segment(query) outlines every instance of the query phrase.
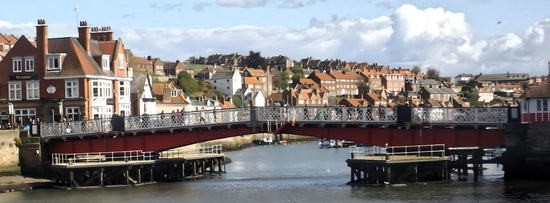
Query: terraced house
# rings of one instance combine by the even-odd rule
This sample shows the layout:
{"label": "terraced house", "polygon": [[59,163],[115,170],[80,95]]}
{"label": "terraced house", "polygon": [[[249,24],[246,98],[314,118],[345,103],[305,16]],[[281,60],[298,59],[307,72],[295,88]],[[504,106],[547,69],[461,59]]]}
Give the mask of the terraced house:
{"label": "terraced house", "polygon": [[36,42],[31,42],[25,37],[21,37],[0,64],[0,68],[5,74],[0,75],[0,85],[6,87],[0,90],[0,114],[4,123],[10,122],[25,125],[31,120],[39,119],[46,122],[57,121],[65,119],[74,120],[111,117],[113,114],[130,115],[131,111],[130,92],[130,79],[124,50],[124,46],[120,39],[114,41],[112,32],[110,27],[95,27],[90,30],[86,21],[81,21],[78,29],[79,37],[48,38],[48,27],[42,18],[36,27]]}

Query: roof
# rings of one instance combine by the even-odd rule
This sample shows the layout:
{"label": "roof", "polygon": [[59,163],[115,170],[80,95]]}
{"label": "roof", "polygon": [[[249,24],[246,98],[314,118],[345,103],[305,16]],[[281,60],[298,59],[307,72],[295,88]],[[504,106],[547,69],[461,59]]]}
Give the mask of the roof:
{"label": "roof", "polygon": [[321,80],[335,80],[334,78],[329,75],[324,73],[314,72],[313,74],[318,78]]}
{"label": "roof", "polygon": [[473,75],[471,74],[461,73],[463,74],[460,74],[456,76],[455,77],[455,78],[462,77],[473,77]]}
{"label": "roof", "polygon": [[137,64],[152,65],[152,62],[146,59],[147,58],[139,57],[134,57],[134,62]]}
{"label": "roof", "polygon": [[151,87],[152,87],[154,97],[156,97],[155,100],[156,104],[161,103],[180,104],[187,104],[191,103],[180,93],[182,92],[178,92],[178,96],[174,97],[170,97],[170,101],[166,102],[162,102],[164,101],[164,92],[165,88],[170,88],[170,90],[177,89],[173,84],[159,83],[153,83]]}
{"label": "roof", "polygon": [[343,71],[344,72],[336,71],[332,71],[331,74],[335,79],[362,79],[361,76],[353,72],[349,72]]}
{"label": "roof", "polygon": [[142,91],[146,81],[147,81],[147,76],[149,75],[145,72],[134,72],[133,75],[133,79],[131,83],[131,93],[144,93],[138,91]]}
{"label": "roof", "polygon": [[450,88],[443,87],[441,88],[424,88],[428,93],[433,94],[457,94]]}
{"label": "roof", "polygon": [[283,93],[272,93],[272,94],[268,96],[268,99],[273,101],[275,102],[280,101],[284,101],[283,97]]}
{"label": "roof", "polygon": [[84,49],[80,44],[76,38],[55,38],[53,39],[48,39],[48,51],[50,54],[55,53],[65,53],[66,55],[62,63],[62,70],[58,72],[47,72],[45,77],[56,77],[71,76],[82,75],[113,76],[113,73],[109,70],[103,70],[100,66]]}
{"label": "roof", "polygon": [[474,79],[477,81],[509,81],[528,80],[529,78],[529,74],[527,73],[507,73],[505,74],[482,74],[476,77],[478,78]]}
{"label": "roof", "polygon": [[251,77],[265,77],[265,72],[263,70],[259,69],[248,69],[248,67],[245,71],[249,72]]}
{"label": "roof", "polygon": [[229,79],[233,77],[233,73],[235,72],[227,71],[217,71],[212,77],[211,79],[215,80],[218,79]]}
{"label": "roof", "polygon": [[258,80],[254,77],[243,77],[243,80],[244,84],[261,84],[259,85],[263,84],[262,82]]}
{"label": "roof", "polygon": [[367,100],[363,99],[349,98],[351,99],[343,99],[343,101],[346,101],[353,106],[368,106],[369,104],[369,102]]}
{"label": "roof", "polygon": [[534,87],[524,93],[521,97],[526,98],[546,98],[550,97],[550,83],[542,83],[541,85]]}

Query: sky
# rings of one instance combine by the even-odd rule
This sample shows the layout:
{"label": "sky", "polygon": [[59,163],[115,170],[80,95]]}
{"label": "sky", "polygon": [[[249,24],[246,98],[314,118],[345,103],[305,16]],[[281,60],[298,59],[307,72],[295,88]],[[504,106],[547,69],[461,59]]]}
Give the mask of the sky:
{"label": "sky", "polygon": [[127,49],[131,49],[134,55],[159,57],[164,61],[186,60],[191,56],[203,56],[236,53],[248,55],[249,51],[258,51],[265,57],[284,55],[295,61],[309,57],[319,59],[339,59],[351,62],[377,63],[392,68],[420,66],[424,72],[429,67],[437,68],[442,76],[453,77],[462,73],[488,73],[525,72],[531,75],[548,75],[550,52],[550,1],[544,0],[515,1],[509,0],[303,0],[183,0],[151,1],[139,0],[97,1],[66,0],[54,1],[32,0],[21,1],[0,0],[0,7],[4,8],[0,14],[0,33],[34,38],[37,19],[46,19],[49,37],[77,37],[78,22],[86,20],[90,26],[112,26],[115,38],[121,38]]}

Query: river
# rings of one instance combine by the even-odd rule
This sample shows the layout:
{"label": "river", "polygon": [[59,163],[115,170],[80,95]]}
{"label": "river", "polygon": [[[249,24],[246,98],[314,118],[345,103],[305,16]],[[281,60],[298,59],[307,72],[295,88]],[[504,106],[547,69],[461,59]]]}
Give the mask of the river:
{"label": "river", "polygon": [[469,175],[466,181],[458,181],[456,176],[452,175],[453,182],[447,183],[417,184],[396,187],[362,186],[351,186],[346,184],[350,177],[350,170],[345,161],[349,156],[349,149],[319,149],[317,142],[306,142],[301,144],[258,146],[232,152],[226,152],[233,162],[226,165],[227,173],[217,176],[171,183],[161,183],[136,187],[124,187],[76,190],[44,189],[6,193],[0,194],[0,202],[159,202],[220,202],[224,203],[243,202],[515,202],[524,200],[550,202],[550,181],[524,181],[504,182],[502,168],[495,165],[484,165],[487,169],[478,181],[473,181],[473,176]]}

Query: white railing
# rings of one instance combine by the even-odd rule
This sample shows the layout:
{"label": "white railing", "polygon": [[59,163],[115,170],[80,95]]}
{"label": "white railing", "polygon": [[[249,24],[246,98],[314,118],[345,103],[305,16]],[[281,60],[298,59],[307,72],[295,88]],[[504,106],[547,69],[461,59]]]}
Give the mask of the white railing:
{"label": "white railing", "polygon": [[445,156],[445,144],[431,144],[429,145],[417,145],[399,146],[377,147],[379,146],[362,147],[350,146],[350,159],[361,157],[378,156],[410,156],[441,157]]}
{"label": "white railing", "polygon": [[53,137],[71,135],[93,134],[100,133],[104,133],[111,132],[111,128],[110,119],[97,119],[93,120],[74,121],[64,122],[57,122],[42,124],[40,125],[40,129],[41,137]]}
{"label": "white railing", "polygon": [[155,155],[154,152],[144,152],[140,150],[133,150],[131,151],[126,151],[104,152],[80,153],[63,154],[61,153],[52,153],[52,165],[70,165],[95,163],[118,162],[130,162],[147,161],[151,161],[155,159]]}
{"label": "white railing", "polygon": [[419,107],[417,108],[412,108],[412,123],[416,124],[425,123],[437,123],[460,124],[500,124],[507,123],[507,108],[427,108]]}
{"label": "white railing", "polygon": [[390,107],[264,107],[256,109],[257,117],[257,121],[305,121],[303,122],[312,121],[332,122],[337,123],[346,122],[351,123],[355,122],[362,123],[369,123],[367,122],[376,123],[376,122],[383,123],[393,123],[397,122],[397,113],[396,108]]}
{"label": "white railing", "polygon": [[216,144],[218,145],[205,146],[201,146],[194,150],[178,149],[174,149],[163,151],[159,153],[159,158],[164,159],[168,159],[183,158],[191,156],[198,155],[219,154],[219,155],[223,154],[222,145],[220,144]]}
{"label": "white railing", "polygon": [[[216,110],[169,113],[165,114],[146,115],[125,117],[121,123],[123,130],[127,132],[134,132],[143,130],[171,129],[201,127],[224,124],[245,123],[252,125],[253,121],[264,122],[281,122],[295,121],[299,122],[350,123],[364,124],[375,123],[388,124],[397,123],[398,116],[397,108],[391,107],[262,107],[258,108],[240,108]],[[429,123],[477,125],[482,124],[502,124],[507,122],[507,108],[425,108],[420,107],[411,109],[411,115],[399,115],[407,118],[411,117],[411,124]],[[81,121],[48,123],[40,125],[41,137],[47,139],[57,137],[74,136],[92,134],[108,133],[117,128],[111,125],[111,119],[98,119]]]}

